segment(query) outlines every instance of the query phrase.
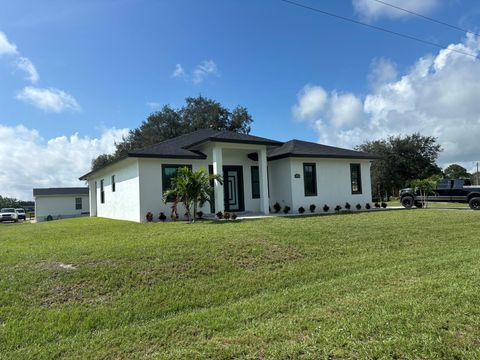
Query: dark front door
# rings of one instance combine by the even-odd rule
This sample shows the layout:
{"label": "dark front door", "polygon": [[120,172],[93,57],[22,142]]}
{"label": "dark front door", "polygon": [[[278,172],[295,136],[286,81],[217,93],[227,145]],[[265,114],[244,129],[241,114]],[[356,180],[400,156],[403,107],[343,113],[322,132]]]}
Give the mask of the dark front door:
{"label": "dark front door", "polygon": [[243,171],[241,166],[223,166],[224,187],[224,191],[225,211],[233,212],[240,211],[244,211],[244,204]]}

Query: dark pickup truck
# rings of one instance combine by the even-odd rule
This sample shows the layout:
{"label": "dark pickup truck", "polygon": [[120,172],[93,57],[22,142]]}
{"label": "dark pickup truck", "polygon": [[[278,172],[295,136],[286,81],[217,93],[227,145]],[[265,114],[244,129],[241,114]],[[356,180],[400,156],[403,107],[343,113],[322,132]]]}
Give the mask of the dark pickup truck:
{"label": "dark pickup truck", "polygon": [[[439,182],[434,190],[427,195],[427,202],[447,202],[468,203],[471,209],[476,210],[480,210],[480,185],[472,186],[470,180],[454,180],[444,179]],[[408,188],[400,190],[399,196],[401,204],[406,208],[410,208],[413,206],[422,207],[422,201],[423,199],[418,189]]]}

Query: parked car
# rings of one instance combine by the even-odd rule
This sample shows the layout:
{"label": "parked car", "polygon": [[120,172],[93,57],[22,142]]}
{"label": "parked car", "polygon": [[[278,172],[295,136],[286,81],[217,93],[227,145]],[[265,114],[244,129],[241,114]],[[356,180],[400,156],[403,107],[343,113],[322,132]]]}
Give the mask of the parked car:
{"label": "parked car", "polygon": [[[472,186],[470,180],[464,180],[460,179],[454,180],[448,179],[444,179],[438,183],[435,189],[428,195],[426,200],[429,202],[447,202],[468,203],[471,209],[476,210],[480,210],[480,185]],[[410,208],[413,206],[422,207],[422,201],[424,200],[420,193],[419,189],[407,188],[400,190],[400,203],[406,208]]]}
{"label": "parked car", "polygon": [[18,216],[14,208],[4,208],[0,209],[0,222],[9,221],[19,222],[18,221]]}
{"label": "parked car", "polygon": [[15,209],[16,214],[17,213],[19,221],[20,220],[26,220],[26,213],[24,209],[22,208],[19,208]]}

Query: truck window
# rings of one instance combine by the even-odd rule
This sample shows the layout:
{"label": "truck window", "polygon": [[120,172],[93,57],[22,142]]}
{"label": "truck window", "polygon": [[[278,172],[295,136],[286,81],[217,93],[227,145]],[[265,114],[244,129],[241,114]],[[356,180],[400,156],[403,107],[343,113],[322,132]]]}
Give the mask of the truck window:
{"label": "truck window", "polygon": [[464,185],[465,180],[454,180],[453,183],[453,188],[456,189],[462,188]]}
{"label": "truck window", "polygon": [[447,179],[444,179],[439,182],[438,181],[437,188],[438,189],[450,189],[450,183],[451,181]]}

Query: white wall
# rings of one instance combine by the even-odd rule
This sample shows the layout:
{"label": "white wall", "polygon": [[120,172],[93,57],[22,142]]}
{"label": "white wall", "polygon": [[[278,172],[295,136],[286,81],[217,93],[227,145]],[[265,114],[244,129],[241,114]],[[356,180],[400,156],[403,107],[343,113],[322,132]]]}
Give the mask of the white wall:
{"label": "white wall", "polygon": [[[292,183],[292,212],[298,212],[298,207],[303,206],[308,212],[310,204],[316,204],[318,213],[325,204],[329,205],[331,212],[338,204],[344,208],[346,202],[350,203],[353,211],[358,203],[364,208],[366,204],[372,202],[370,175],[370,161],[366,160],[350,159],[323,159],[301,158],[291,158],[290,162],[291,166],[291,172],[290,176]],[[303,163],[316,163],[317,190],[317,196],[305,196],[304,188]],[[351,189],[351,183],[350,164],[361,164],[362,194],[352,194]],[[295,178],[294,174],[300,174],[300,178]]]}
{"label": "white wall", "polygon": [[[89,213],[89,195],[43,195],[35,197],[35,216],[38,221],[44,221],[50,214],[53,219],[67,217],[79,216],[83,213]],[[82,198],[82,209],[76,210],[76,198]]]}
{"label": "white wall", "polygon": [[[89,184],[93,185],[96,181],[96,195],[90,197],[96,198],[96,206],[97,216],[101,217],[141,222],[140,213],[139,177],[138,160],[134,158],[128,158],[99,171],[93,178],[89,179]],[[100,185],[103,178],[104,183],[105,203],[101,203]],[[111,176],[115,174],[115,192],[112,191]]]}
{"label": "white wall", "polygon": [[268,162],[270,190],[270,206],[272,214],[274,211],[273,205],[277,202],[283,207],[289,205],[292,209],[292,182],[291,157]]}

